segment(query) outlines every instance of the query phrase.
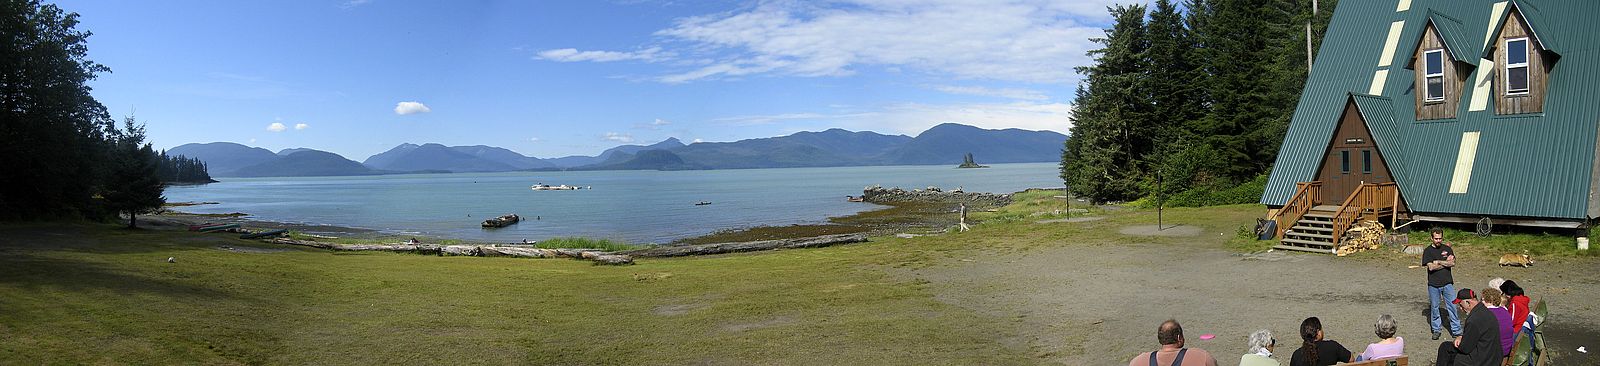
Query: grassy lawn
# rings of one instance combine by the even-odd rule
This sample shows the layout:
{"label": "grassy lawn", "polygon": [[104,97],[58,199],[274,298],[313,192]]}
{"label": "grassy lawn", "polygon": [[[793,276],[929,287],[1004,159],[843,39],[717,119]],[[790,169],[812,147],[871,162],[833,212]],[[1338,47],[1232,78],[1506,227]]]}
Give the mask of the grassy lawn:
{"label": "grassy lawn", "polygon": [[[629,267],[594,266],[582,261],[430,256],[381,253],[338,253],[276,246],[183,232],[118,230],[108,225],[36,225],[0,226],[0,364],[173,363],[236,364],[454,364],[459,363],[620,364],[1007,364],[1027,361],[998,343],[1002,332],[982,316],[935,302],[919,283],[892,280],[870,264],[903,262],[912,257],[890,242],[825,249],[683,259],[646,260]],[[217,246],[279,250],[268,254],[227,251]]]}

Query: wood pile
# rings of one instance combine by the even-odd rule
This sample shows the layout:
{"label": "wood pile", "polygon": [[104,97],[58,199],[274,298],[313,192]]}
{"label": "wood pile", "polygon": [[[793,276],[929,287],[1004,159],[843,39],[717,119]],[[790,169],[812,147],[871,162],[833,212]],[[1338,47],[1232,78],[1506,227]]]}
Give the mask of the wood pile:
{"label": "wood pile", "polygon": [[1344,256],[1366,250],[1371,250],[1380,248],[1386,241],[1387,232],[1383,226],[1377,221],[1364,221],[1352,226],[1345,234],[1342,241],[1335,251],[1336,256]]}

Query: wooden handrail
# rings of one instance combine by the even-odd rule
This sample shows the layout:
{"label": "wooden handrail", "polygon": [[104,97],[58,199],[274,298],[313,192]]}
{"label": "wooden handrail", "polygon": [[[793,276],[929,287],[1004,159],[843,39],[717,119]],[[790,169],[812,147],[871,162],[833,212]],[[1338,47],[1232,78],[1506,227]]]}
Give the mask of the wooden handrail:
{"label": "wooden handrail", "polygon": [[1372,219],[1376,219],[1381,208],[1390,207],[1392,211],[1397,206],[1398,192],[1396,184],[1392,182],[1385,183],[1364,183],[1343,202],[1337,210],[1333,222],[1332,242],[1335,248],[1341,244],[1344,234],[1360,218],[1365,215]]}
{"label": "wooden handrail", "polygon": [[1299,221],[1311,208],[1315,207],[1318,201],[1317,192],[1323,182],[1317,181],[1297,182],[1295,193],[1276,214],[1267,219],[1276,221],[1275,240],[1282,240],[1286,232],[1292,224]]}

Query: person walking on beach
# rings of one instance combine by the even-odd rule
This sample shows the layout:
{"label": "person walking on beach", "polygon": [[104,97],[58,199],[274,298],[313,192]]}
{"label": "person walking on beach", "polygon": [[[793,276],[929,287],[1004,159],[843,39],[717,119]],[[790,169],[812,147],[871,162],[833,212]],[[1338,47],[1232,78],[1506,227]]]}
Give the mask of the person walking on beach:
{"label": "person walking on beach", "polygon": [[[1455,294],[1451,270],[1455,264],[1455,253],[1451,245],[1443,241],[1442,231],[1436,229],[1431,232],[1431,245],[1422,252],[1422,265],[1427,269],[1427,277],[1430,323],[1433,340],[1438,340],[1441,336],[1443,326],[1441,322],[1440,306],[1442,302]],[[1447,306],[1446,310],[1450,321],[1449,330],[1452,337],[1460,336],[1461,332],[1461,320],[1455,306]]]}
{"label": "person walking on beach", "polygon": [[1158,338],[1161,348],[1156,351],[1142,353],[1130,360],[1129,366],[1179,366],[1183,365],[1198,366],[1217,366],[1217,362],[1207,351],[1197,348],[1184,348],[1185,341],[1180,324],[1176,320],[1170,319],[1163,322],[1158,328]]}

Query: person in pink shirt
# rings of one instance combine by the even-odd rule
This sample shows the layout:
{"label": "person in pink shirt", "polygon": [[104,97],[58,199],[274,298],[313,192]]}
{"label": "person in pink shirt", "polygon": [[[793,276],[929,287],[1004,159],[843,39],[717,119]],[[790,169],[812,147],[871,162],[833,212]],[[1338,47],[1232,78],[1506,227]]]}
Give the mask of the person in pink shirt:
{"label": "person in pink shirt", "polygon": [[1373,360],[1400,356],[1404,354],[1404,338],[1397,336],[1397,323],[1391,315],[1383,314],[1375,324],[1375,334],[1380,338],[1379,342],[1368,345],[1364,352],[1357,356],[1356,361]]}

